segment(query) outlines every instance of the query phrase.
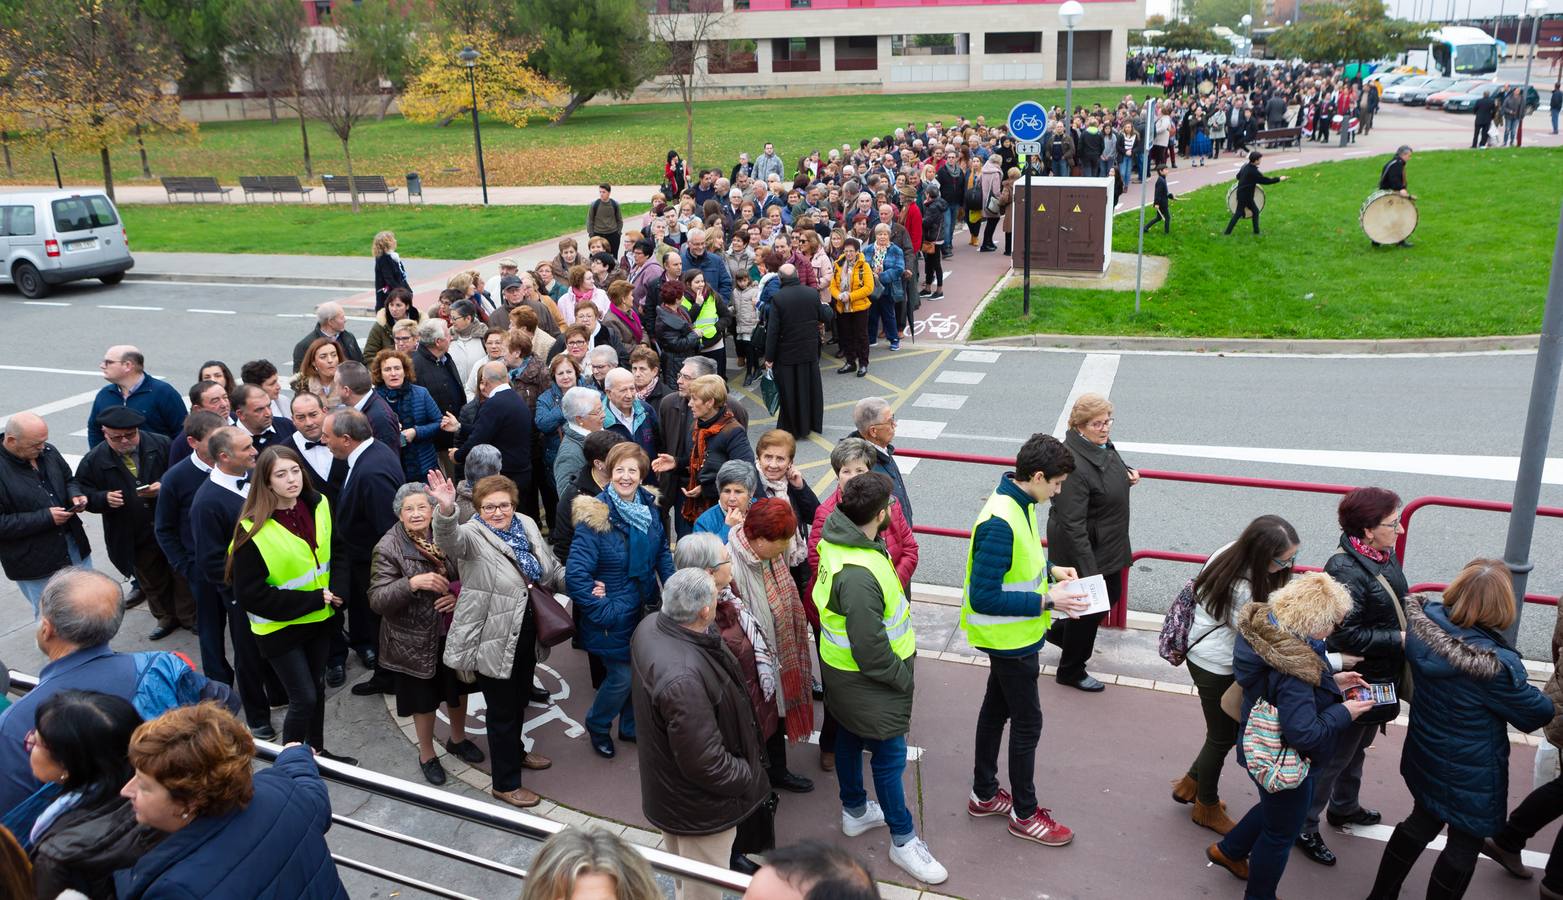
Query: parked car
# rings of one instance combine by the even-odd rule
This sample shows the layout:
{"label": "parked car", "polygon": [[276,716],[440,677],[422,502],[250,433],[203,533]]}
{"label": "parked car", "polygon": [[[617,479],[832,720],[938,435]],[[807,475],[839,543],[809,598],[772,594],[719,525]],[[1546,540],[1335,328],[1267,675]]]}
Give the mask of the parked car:
{"label": "parked car", "polygon": [[[1508,91],[1521,85],[1508,83],[1494,83],[1488,82],[1466,94],[1456,95],[1445,100],[1443,107],[1444,111],[1465,113],[1473,112],[1476,102],[1482,97]],[[1530,85],[1525,95],[1527,115],[1535,111],[1540,103],[1540,96],[1535,87]]]}
{"label": "parked car", "polygon": [[1467,79],[1459,81],[1448,87],[1430,94],[1425,99],[1425,103],[1428,108],[1441,108],[1449,98],[1470,92],[1490,82],[1486,79]]}
{"label": "parked car", "polygon": [[1421,105],[1425,104],[1427,97],[1433,93],[1444,90],[1456,84],[1458,79],[1450,77],[1435,77],[1418,86],[1406,89],[1400,93],[1400,102],[1408,106]]}
{"label": "parked car", "polygon": [[35,299],[46,296],[55,285],[78,280],[96,278],[108,285],[118,284],[134,265],[126,232],[113,202],[102,193],[75,193],[67,191],[0,193],[0,284],[13,283],[24,296]]}
{"label": "parked car", "polygon": [[1385,89],[1382,98],[1383,102],[1396,103],[1402,102],[1406,94],[1437,78],[1437,76],[1421,75],[1405,79]]}

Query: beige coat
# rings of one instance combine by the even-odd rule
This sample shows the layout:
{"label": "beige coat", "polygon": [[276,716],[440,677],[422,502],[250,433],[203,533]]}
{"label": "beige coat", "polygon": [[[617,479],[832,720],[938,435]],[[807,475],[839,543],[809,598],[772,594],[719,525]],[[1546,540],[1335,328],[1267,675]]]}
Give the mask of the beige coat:
{"label": "beige coat", "polygon": [[[460,567],[461,590],[446,641],[444,663],[457,672],[479,672],[494,679],[509,678],[528,605],[528,586],[505,543],[480,523],[472,521],[461,522],[436,510],[433,527],[435,544]],[[520,515],[530,547],[542,567],[542,585],[550,590],[562,589],[564,570],[541,535],[533,519]],[[547,649],[538,645],[537,659],[546,659]]]}

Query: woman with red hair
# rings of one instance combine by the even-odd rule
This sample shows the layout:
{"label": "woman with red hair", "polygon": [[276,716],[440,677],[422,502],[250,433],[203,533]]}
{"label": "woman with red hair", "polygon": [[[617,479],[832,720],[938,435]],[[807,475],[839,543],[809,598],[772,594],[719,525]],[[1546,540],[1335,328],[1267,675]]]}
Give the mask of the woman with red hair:
{"label": "woman with red hair", "polygon": [[763,498],[750,505],[741,526],[731,529],[728,546],[732,559],[732,588],[759,625],[772,656],[780,685],[775,694],[778,715],[783,724],[767,742],[768,772],[773,786],[796,793],[812,791],[814,782],[787,770],[786,741],[805,741],[814,731],[811,670],[813,648],[807,616],[786,560],[788,548],[797,533],[797,519],[789,502],[779,498]]}

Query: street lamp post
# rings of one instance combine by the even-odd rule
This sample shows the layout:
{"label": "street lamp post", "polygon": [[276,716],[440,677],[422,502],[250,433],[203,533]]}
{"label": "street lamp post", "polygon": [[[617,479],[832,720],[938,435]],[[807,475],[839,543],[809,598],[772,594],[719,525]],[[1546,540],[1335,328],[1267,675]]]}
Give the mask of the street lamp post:
{"label": "street lamp post", "polygon": [[1252,57],[1251,25],[1254,18],[1249,14],[1244,14],[1241,19],[1240,22],[1244,28],[1246,46],[1245,51],[1247,56]]}
{"label": "street lamp post", "polygon": [[1084,8],[1078,0],[1068,0],[1059,8],[1059,19],[1067,31],[1066,83],[1065,122],[1071,121],[1073,112],[1072,97],[1073,62],[1074,52],[1074,31],[1083,18]]}
{"label": "street lamp post", "polygon": [[1523,133],[1525,114],[1525,106],[1531,86],[1532,65],[1537,52],[1538,31],[1540,19],[1548,10],[1548,0],[1532,0],[1528,7],[1532,17],[1532,31],[1522,93],[1521,112],[1516,134],[1516,146],[1523,146]]}
{"label": "street lamp post", "polygon": [[458,54],[467,71],[471,96],[471,112],[474,135],[476,158],[482,193],[482,201],[485,206],[489,203],[479,121],[478,108],[475,85],[475,67],[480,54],[474,47],[468,46]]}

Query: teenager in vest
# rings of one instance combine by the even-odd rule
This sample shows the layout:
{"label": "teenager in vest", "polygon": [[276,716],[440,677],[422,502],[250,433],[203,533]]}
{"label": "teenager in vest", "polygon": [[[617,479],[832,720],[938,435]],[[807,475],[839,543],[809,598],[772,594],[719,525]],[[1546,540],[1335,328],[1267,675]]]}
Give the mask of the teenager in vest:
{"label": "teenager in vest", "polygon": [[313,489],[300,457],[292,448],[280,445],[267,448],[258,458],[251,485],[228,551],[228,577],[238,604],[246,615],[260,653],[287,689],[288,701],[282,732],[282,743],[307,742],[320,756],[354,765],[357,760],[325,752],[323,742],[325,668],[336,611],[344,602],[329,590],[332,525],[330,504]]}
{"label": "teenager in vest", "polygon": [[[1056,495],[1075,466],[1072,452],[1050,434],[1033,434],[1019,450],[1014,473],[1005,473],[977,518],[969,550],[961,622],[969,643],[989,656],[990,664],[985,694],[977,718],[973,789],[966,809],[972,817],[1006,815],[1011,835],[1048,846],[1062,846],[1074,839],[1072,830],[1051,818],[1050,810],[1038,807],[1034,779],[1036,749],[1043,723],[1037,687],[1040,670],[1039,654],[1055,608],[1072,618],[1090,606],[1074,583],[1078,573],[1071,567],[1049,566],[1038,524],[1038,507]],[[1010,721],[1009,766],[1011,793],[998,787],[998,756],[1006,720]],[[1048,591],[1048,581],[1059,582]]]}
{"label": "teenager in vest", "polygon": [[[818,545],[819,567],[813,597],[821,622],[820,651],[827,709],[838,722],[835,748],[843,831],[849,838],[886,825],[892,836],[891,860],[923,883],[938,884],[946,880],[948,871],[932,857],[925,842],[917,836],[902,784],[907,755],[906,739],[913,702],[913,658],[916,647],[909,603],[879,534],[889,521],[891,494],[888,476],[866,472],[842,488],[838,505],[825,521],[823,537]],[[868,799],[862,780],[863,750],[870,752],[877,803]]]}

